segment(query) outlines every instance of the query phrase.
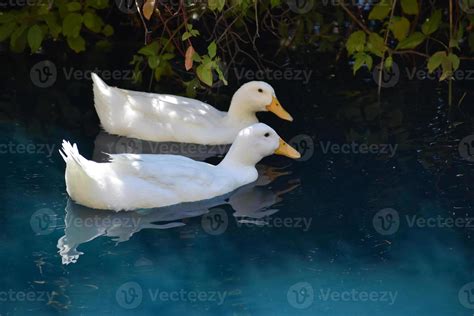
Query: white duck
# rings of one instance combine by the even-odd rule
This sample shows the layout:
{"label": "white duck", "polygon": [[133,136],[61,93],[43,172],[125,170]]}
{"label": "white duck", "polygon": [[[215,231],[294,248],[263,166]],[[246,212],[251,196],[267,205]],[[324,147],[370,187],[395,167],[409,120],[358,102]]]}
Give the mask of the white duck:
{"label": "white duck", "polygon": [[274,89],[267,83],[260,81],[252,81],[241,86],[234,94],[228,112],[219,111],[210,105],[197,100],[179,96],[131,91],[108,86],[98,75],[92,74],[95,107],[103,127],[108,133],[123,136],[145,140],[163,142],[165,141],[204,144],[204,145],[231,144],[240,130],[259,121],[254,113],[262,111],[271,111],[281,118],[289,121],[293,120],[290,114],[284,110],[275,96]]}
{"label": "white duck", "polygon": [[89,161],[80,155],[76,145],[72,146],[69,142],[64,140],[61,154],[66,163],[65,177],[68,195],[78,203],[95,209],[109,209],[117,211],[168,206],[184,202],[190,202],[204,200],[226,194],[257,179],[258,173],[255,166],[261,159],[274,153],[287,156],[291,158],[299,158],[300,154],[293,148],[283,141],[273,129],[262,123],[257,123],[240,131],[224,159],[217,165],[213,165],[203,162],[198,162],[186,157],[174,155],[150,155],[122,154],[110,155],[111,161],[104,163]]}

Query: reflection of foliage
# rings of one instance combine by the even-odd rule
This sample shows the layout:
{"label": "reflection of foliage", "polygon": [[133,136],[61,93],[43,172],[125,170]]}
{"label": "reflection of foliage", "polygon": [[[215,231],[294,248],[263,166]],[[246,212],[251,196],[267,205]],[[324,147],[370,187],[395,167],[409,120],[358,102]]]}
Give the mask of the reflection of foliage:
{"label": "reflection of foliage", "polygon": [[71,1],[59,0],[52,1],[38,0],[32,5],[26,6],[19,10],[12,10],[8,12],[2,12],[0,15],[0,42],[10,39],[10,47],[13,52],[21,52],[25,50],[27,43],[32,53],[36,52],[41,46],[44,39],[50,39],[54,40],[65,39],[72,50],[78,53],[86,49],[86,41],[81,33],[88,31],[106,36],[111,36],[114,31],[113,27],[109,24],[105,24],[101,17],[97,15],[97,11],[108,7],[108,1],[104,0]]}

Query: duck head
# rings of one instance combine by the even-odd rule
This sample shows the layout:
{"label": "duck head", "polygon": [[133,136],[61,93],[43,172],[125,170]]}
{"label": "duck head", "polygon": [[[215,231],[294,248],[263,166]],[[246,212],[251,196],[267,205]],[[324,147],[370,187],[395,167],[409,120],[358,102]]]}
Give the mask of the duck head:
{"label": "duck head", "polygon": [[273,113],[284,120],[293,121],[292,117],[281,105],[275,95],[275,92],[271,85],[262,81],[251,81],[243,85],[237,90],[233,96],[229,110],[230,115],[243,119],[249,116],[255,118],[255,112],[269,111]]}
{"label": "duck head", "polygon": [[254,166],[262,159],[267,156],[274,154],[286,156],[290,158],[297,159],[301,157],[300,153],[288,144],[276,133],[274,129],[263,123],[257,123],[241,130],[235,140],[221,164],[225,165],[228,164],[235,165]]}

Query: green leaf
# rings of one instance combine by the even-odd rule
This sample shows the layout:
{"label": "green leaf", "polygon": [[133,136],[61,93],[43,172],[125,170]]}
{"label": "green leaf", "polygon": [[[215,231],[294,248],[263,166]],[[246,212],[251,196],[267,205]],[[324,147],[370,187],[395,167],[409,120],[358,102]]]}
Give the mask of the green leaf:
{"label": "green leaf", "polygon": [[193,61],[196,62],[202,62],[201,56],[196,52],[194,52],[193,57]]}
{"label": "green leaf", "polygon": [[350,56],[351,55],[355,52],[358,51],[363,51],[365,46],[366,38],[366,34],[362,31],[356,31],[350,35],[346,43],[346,47]]}
{"label": "green leaf", "polygon": [[104,9],[108,7],[108,0],[87,0],[86,3],[87,6],[97,9]]}
{"label": "green leaf", "polygon": [[202,64],[197,67],[196,70],[197,75],[200,80],[204,83],[209,86],[212,86],[213,82],[212,69],[212,64],[210,63],[206,63],[208,64]]}
{"label": "green leaf", "polygon": [[188,39],[192,36],[190,32],[187,32],[183,33],[182,37],[182,41],[186,41]]}
{"label": "green leaf", "polygon": [[102,31],[103,34],[108,37],[114,34],[114,30],[112,26],[108,24],[106,25],[105,26]]}
{"label": "green leaf", "polygon": [[396,39],[400,41],[406,38],[409,31],[410,25],[410,23],[408,19],[404,17],[400,17],[402,18],[394,19],[394,23],[391,23],[390,27],[389,27]]}
{"label": "green leaf", "polygon": [[39,25],[35,24],[28,30],[27,39],[32,53],[36,52],[40,47],[44,38],[44,35]]}
{"label": "green leaf", "polygon": [[208,53],[209,57],[214,58],[216,55],[216,51],[217,47],[215,41],[213,41],[213,43],[212,41],[208,47]]}
{"label": "green leaf", "polygon": [[13,52],[17,52],[18,53],[23,52],[26,46],[27,41],[26,34],[27,25],[23,25],[19,27],[11,34],[10,39],[10,46]]}
{"label": "green leaf", "polygon": [[474,52],[474,32],[473,32],[471,33],[470,34],[468,40],[469,45],[471,52]]}
{"label": "green leaf", "polygon": [[396,49],[412,49],[416,47],[422,43],[426,38],[427,37],[423,34],[419,32],[415,32],[403,40],[399,42],[397,46],[396,45]]}
{"label": "green leaf", "polygon": [[386,49],[386,47],[383,39],[381,36],[374,32],[370,33],[369,38],[367,45],[368,50],[374,54],[380,57],[382,57],[383,56]]}
{"label": "green leaf", "polygon": [[12,12],[0,12],[0,24],[3,24],[15,21],[16,17],[16,12],[14,11],[10,11]]}
{"label": "green leaf", "polygon": [[50,13],[44,16],[43,18],[47,25],[49,29],[49,31],[53,38],[56,39],[58,38],[60,33],[61,33],[62,29],[58,21],[57,15],[51,12]]}
{"label": "green leaf", "polygon": [[218,64],[215,68],[216,71],[220,80],[225,84],[223,85],[228,85],[228,83],[220,67],[219,66]]}
{"label": "green leaf", "polygon": [[67,37],[67,42],[69,46],[74,52],[78,53],[84,51],[85,51],[85,41],[83,37],[79,35],[76,37]]}
{"label": "green leaf", "polygon": [[82,25],[83,19],[82,15],[81,15],[77,13],[69,13],[65,18],[63,22],[63,28],[62,26],[63,34],[67,37],[76,38],[79,36]]}
{"label": "green leaf", "polygon": [[393,58],[392,56],[388,56],[385,61],[384,64],[384,68],[388,70],[392,68],[393,64]]}
{"label": "green leaf", "polygon": [[460,60],[458,56],[452,53],[450,53],[447,57],[450,61],[451,62],[453,71],[454,71],[458,69],[460,64]]}
{"label": "green leaf", "polygon": [[148,64],[151,69],[155,69],[159,66],[160,62],[160,58],[156,55],[152,55],[148,57]]}
{"label": "green leaf", "polygon": [[367,65],[367,66],[369,70],[371,69],[373,64],[373,60],[371,56],[363,52],[358,52],[354,57],[353,73],[355,74],[363,65]]}
{"label": "green leaf", "polygon": [[225,5],[225,0],[208,0],[208,6],[210,10],[215,11],[215,10],[222,11]]}
{"label": "green leaf", "polygon": [[422,30],[423,34],[428,35],[432,34],[433,33],[439,28],[442,17],[442,15],[441,10],[436,10],[429,19],[426,20],[422,25]]}
{"label": "green leaf", "polygon": [[408,15],[417,15],[419,11],[418,9],[418,5],[417,0],[401,0],[401,4],[403,12]]}
{"label": "green leaf", "polygon": [[102,19],[97,15],[93,13],[89,12],[86,12],[83,17],[84,21],[84,25],[90,30],[93,32],[98,33],[100,32],[102,27],[103,23]]}
{"label": "green leaf", "polygon": [[281,5],[281,0],[271,0],[270,3],[272,8],[273,8],[277,7]]}
{"label": "green leaf", "polygon": [[71,2],[67,4],[67,8],[69,12],[73,12],[81,10],[81,6],[80,2],[79,2],[73,1],[75,2]]}
{"label": "green leaf", "polygon": [[12,22],[6,24],[4,24],[0,26],[0,42],[4,41],[5,40],[12,34],[16,27],[16,23]]}
{"label": "green leaf", "polygon": [[428,68],[429,73],[431,73],[440,66],[444,58],[446,58],[446,52],[444,51],[439,51],[434,54],[429,58],[427,66]]}
{"label": "green leaf", "polygon": [[159,43],[156,41],[153,42],[141,48],[138,52],[138,53],[142,55],[147,56],[157,55],[158,53],[159,47]]}
{"label": "green leaf", "polygon": [[383,20],[387,17],[391,10],[391,0],[389,1],[382,1],[373,7],[370,13],[368,18],[371,20]]}

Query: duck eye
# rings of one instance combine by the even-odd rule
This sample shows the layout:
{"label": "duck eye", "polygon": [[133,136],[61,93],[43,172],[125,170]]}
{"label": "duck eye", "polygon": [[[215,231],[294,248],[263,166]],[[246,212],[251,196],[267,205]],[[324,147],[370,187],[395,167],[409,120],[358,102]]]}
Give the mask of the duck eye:
{"label": "duck eye", "polygon": [[263,93],[263,91],[260,87],[258,90],[259,93]]}
{"label": "duck eye", "polygon": [[268,132],[264,134],[265,137],[269,137],[270,135],[270,133]]}

